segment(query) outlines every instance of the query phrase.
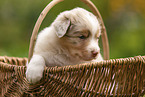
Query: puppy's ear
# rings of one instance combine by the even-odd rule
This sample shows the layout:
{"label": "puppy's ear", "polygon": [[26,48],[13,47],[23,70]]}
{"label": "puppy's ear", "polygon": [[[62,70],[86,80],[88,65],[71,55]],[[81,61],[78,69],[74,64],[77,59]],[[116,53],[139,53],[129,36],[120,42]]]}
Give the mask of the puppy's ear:
{"label": "puppy's ear", "polygon": [[56,30],[56,33],[59,38],[63,37],[67,32],[71,24],[70,20],[68,19],[63,19],[65,20],[57,21],[54,26]]}

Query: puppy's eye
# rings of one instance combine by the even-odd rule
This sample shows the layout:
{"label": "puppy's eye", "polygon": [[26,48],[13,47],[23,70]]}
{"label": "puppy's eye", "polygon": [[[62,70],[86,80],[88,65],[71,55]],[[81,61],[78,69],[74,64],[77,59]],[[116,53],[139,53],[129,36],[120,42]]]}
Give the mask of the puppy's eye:
{"label": "puppy's eye", "polygon": [[87,37],[83,35],[79,36],[80,39],[86,39]]}

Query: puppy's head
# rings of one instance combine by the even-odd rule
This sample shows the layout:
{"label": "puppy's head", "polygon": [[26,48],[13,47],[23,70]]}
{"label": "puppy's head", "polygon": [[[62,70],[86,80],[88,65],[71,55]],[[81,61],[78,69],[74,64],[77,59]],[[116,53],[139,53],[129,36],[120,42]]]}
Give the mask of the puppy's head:
{"label": "puppy's head", "polygon": [[75,8],[75,9],[68,11],[66,11],[60,14],[53,23],[52,26],[54,26],[56,33],[59,38],[60,45],[67,49],[72,57],[77,58],[84,61],[89,61],[93,59],[96,59],[97,55],[100,53],[100,49],[98,43],[99,38],[101,33],[101,28],[98,19],[93,14],[89,12],[84,9],[80,8]]}

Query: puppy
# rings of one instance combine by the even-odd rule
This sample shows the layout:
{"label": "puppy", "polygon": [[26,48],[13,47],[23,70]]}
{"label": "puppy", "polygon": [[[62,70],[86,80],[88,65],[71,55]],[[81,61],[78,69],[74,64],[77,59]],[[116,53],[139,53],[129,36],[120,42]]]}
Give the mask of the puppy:
{"label": "puppy", "polygon": [[26,76],[27,80],[32,83],[35,83],[41,79],[43,75],[43,71],[45,66],[56,66],[73,65],[83,63],[96,61],[95,62],[101,61],[103,60],[100,53],[100,49],[98,43],[99,38],[101,33],[101,27],[97,18],[91,13],[81,8],[76,8],[74,9],[69,11],[61,12],[55,20],[51,25],[51,26],[46,28],[39,33],[34,50],[34,53],[31,60],[30,59],[30,63],[27,64]]}

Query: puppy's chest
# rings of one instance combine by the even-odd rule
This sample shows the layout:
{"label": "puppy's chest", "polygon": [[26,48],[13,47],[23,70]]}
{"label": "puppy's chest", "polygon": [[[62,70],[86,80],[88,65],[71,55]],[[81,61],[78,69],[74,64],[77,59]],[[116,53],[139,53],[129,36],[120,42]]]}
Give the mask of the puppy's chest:
{"label": "puppy's chest", "polygon": [[73,60],[75,59],[69,56],[70,55],[60,54],[53,54],[55,55],[48,56],[46,57],[45,55],[46,63],[46,65],[49,66],[61,66],[70,65],[74,65],[80,62],[76,61],[78,60]]}

